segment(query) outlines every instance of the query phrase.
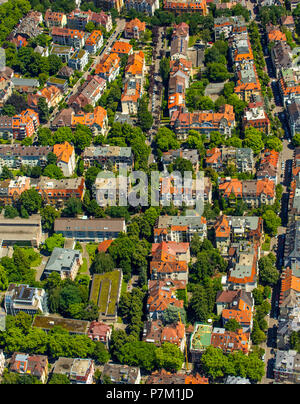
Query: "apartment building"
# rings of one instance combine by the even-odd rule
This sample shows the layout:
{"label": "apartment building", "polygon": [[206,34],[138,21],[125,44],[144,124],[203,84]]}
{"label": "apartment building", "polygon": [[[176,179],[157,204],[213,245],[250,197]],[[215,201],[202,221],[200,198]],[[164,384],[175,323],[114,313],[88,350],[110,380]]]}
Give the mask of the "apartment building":
{"label": "apartment building", "polygon": [[45,290],[40,288],[30,287],[24,284],[16,285],[18,284],[11,283],[5,293],[4,302],[4,307],[7,314],[15,316],[21,311],[31,315],[32,317],[40,312],[45,314],[48,312],[47,303],[47,296]]}

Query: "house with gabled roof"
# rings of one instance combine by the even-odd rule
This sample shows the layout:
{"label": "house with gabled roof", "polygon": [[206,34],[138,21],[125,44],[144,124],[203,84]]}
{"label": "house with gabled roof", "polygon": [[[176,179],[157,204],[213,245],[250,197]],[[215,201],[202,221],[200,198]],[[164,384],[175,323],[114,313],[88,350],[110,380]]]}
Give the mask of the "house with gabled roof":
{"label": "house with gabled roof", "polygon": [[176,290],[181,290],[186,288],[186,282],[182,280],[164,279],[166,280],[148,280],[148,287],[147,310],[149,318],[153,320],[160,319],[167,308],[171,305],[175,307],[182,308],[184,307],[184,301],[177,298],[176,294]]}
{"label": "house with gabled roof", "polygon": [[108,54],[104,54],[104,55],[95,69],[95,74],[108,81],[109,82],[113,81],[118,76],[120,69],[120,58],[117,53],[110,52],[112,53]]}
{"label": "house with gabled roof", "polygon": [[125,55],[131,55],[133,52],[133,46],[128,43],[129,42],[121,41],[120,40],[115,42],[111,49],[111,53],[116,53],[120,58]]}
{"label": "house with gabled roof", "polygon": [[89,54],[94,54],[102,47],[103,43],[103,35],[101,31],[99,30],[94,30],[87,39],[85,43],[85,48]]}
{"label": "house with gabled roof", "polygon": [[250,346],[250,333],[245,333],[241,328],[235,332],[231,331],[227,331],[227,330],[223,328],[219,328],[215,327],[212,331],[211,338],[211,345],[216,348],[220,348],[225,353],[231,353],[237,351],[241,351],[245,354],[248,354]]}
{"label": "house with gabled roof", "polygon": [[132,39],[140,39],[142,33],[143,34],[145,32],[146,28],[146,24],[145,22],[141,22],[138,18],[135,18],[126,23],[124,32],[125,36],[125,38]]}
{"label": "house with gabled roof", "polygon": [[66,141],[63,143],[54,145],[53,148],[53,152],[57,157],[57,165],[62,171],[65,177],[69,177],[73,174],[76,167],[75,154],[75,150],[73,146],[67,142]]}
{"label": "house with gabled roof", "polygon": [[182,323],[177,322],[177,323],[166,325],[165,326],[161,320],[151,320],[144,323],[143,336],[143,340],[147,342],[153,343],[159,347],[166,342],[176,345],[183,353],[185,346],[186,341],[185,330],[185,325]]}
{"label": "house with gabled roof", "polygon": [[44,355],[31,355],[24,353],[15,352],[9,362],[9,370],[16,373],[21,374],[28,374],[36,377],[45,384],[47,380],[48,374],[48,357]]}

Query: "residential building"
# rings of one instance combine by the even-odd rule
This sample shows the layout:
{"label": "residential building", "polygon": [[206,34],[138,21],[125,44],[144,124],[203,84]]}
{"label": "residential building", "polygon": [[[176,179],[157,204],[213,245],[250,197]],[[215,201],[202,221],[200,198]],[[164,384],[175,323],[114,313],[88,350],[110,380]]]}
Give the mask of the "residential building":
{"label": "residential building", "polygon": [[31,375],[36,377],[44,384],[46,383],[48,376],[48,360],[47,356],[43,355],[31,355],[23,353],[15,352],[10,360],[9,371],[24,375]]}
{"label": "residential building", "polygon": [[176,15],[180,15],[186,13],[198,13],[201,15],[205,16],[208,14],[208,10],[206,0],[183,0],[185,1],[179,0],[165,0],[163,6],[163,10],[171,12],[175,12]]}
{"label": "residential building", "polygon": [[59,180],[55,179],[51,179],[47,177],[41,176],[37,181],[35,187],[37,191],[42,197],[43,201],[47,204],[50,204],[57,207],[63,207],[70,198],[74,197],[83,200],[84,195],[85,191],[85,182],[83,177],[64,179]]}
{"label": "residential building", "polygon": [[190,345],[191,363],[200,363],[201,358],[203,354],[207,347],[211,345],[211,337],[213,328],[211,324],[195,323],[194,326],[194,330],[190,338]]}
{"label": "residential building", "polygon": [[189,25],[184,22],[182,22],[177,25],[175,24],[174,23],[172,35],[172,39],[177,38],[184,38],[187,42],[189,39]]}
{"label": "residential building", "polygon": [[39,126],[39,118],[38,113],[31,109],[27,109],[19,114],[12,116],[14,117],[2,116],[0,118],[0,133],[3,138],[12,139],[22,140],[35,134]]}
{"label": "residential building", "polygon": [[290,103],[288,103],[286,108],[288,120],[288,124],[290,132],[292,137],[295,136],[296,133],[300,133],[300,99],[296,99]]}
{"label": "residential building", "polygon": [[112,329],[112,327],[108,325],[103,322],[99,322],[94,320],[90,323],[87,336],[94,341],[99,341],[101,342],[108,348],[111,337]]}
{"label": "residential building", "polygon": [[279,153],[274,150],[270,150],[266,149],[262,154],[260,164],[257,170],[256,175],[257,179],[259,180],[268,179],[272,181],[276,184],[277,184],[278,167],[279,159]]}
{"label": "residential building", "polygon": [[142,22],[137,18],[134,19],[126,23],[124,32],[125,38],[139,40],[142,34],[145,32],[146,28],[146,23],[144,22]]}
{"label": "residential building", "polygon": [[76,166],[75,154],[75,150],[74,147],[67,142],[66,141],[63,143],[57,144],[53,146],[53,152],[57,157],[57,161],[56,163],[58,167],[62,170],[64,176],[66,177],[70,177],[74,173]]}
{"label": "residential building", "polygon": [[11,80],[12,76],[10,77],[9,77],[4,74],[3,76],[0,76],[0,108],[3,108],[4,105],[11,95],[12,95],[14,86]]}
{"label": "residential building", "polygon": [[[173,77],[179,77],[183,79],[184,81],[184,87],[185,89],[189,87],[189,81],[191,74],[192,66],[192,62],[187,60],[183,58],[179,59],[173,60],[170,61],[170,82]],[[177,93],[178,92],[183,92],[178,89]]]}
{"label": "residential building", "polygon": [[59,218],[55,220],[54,229],[55,233],[61,234],[67,238],[73,238],[77,241],[88,242],[99,242],[103,241],[107,239],[114,239],[118,237],[119,233],[126,232],[126,227],[124,219],[85,219],[63,218]]}
{"label": "residential building", "polygon": [[[2,308],[0,308],[0,330],[1,332],[5,332],[6,330],[6,318],[7,316],[5,310]],[[0,365],[0,376],[1,374],[1,364]],[[1,359],[0,358],[0,363],[1,363]],[[1,358],[1,354],[0,352],[0,356]]]}
{"label": "residential building", "polygon": [[275,69],[276,77],[278,78],[281,71],[284,70],[288,69],[292,67],[292,51],[290,47],[286,42],[282,41],[277,41],[271,50],[271,57],[274,69]]}
{"label": "residential building", "polygon": [[4,205],[12,205],[12,204],[17,202],[23,192],[30,189],[30,182],[31,184],[30,178],[24,176],[22,177],[16,177],[16,179],[9,180],[5,180],[0,183],[0,202]]}
{"label": "residential building", "polygon": [[11,169],[17,169],[22,166],[28,166],[33,167],[38,165],[44,167],[47,163],[47,155],[54,150],[52,146],[23,146],[19,144],[10,145],[6,144],[0,144],[0,167],[6,166]]}
{"label": "residential building", "polygon": [[95,76],[88,76],[86,81],[79,87],[77,93],[72,95],[69,99],[68,103],[69,107],[71,107],[77,112],[89,104],[95,106],[97,102],[100,98],[104,92],[106,88],[106,82],[103,78]]}
{"label": "residential building", "polygon": [[88,52],[83,49],[79,49],[75,51],[75,52],[71,57],[68,62],[68,66],[72,68],[74,70],[82,71],[86,65],[87,65],[89,60],[88,57]]}
{"label": "residential building", "polygon": [[71,127],[73,116],[75,114],[74,109],[70,107],[71,108],[62,109],[52,121],[50,125],[51,125],[51,129],[56,130],[61,127]]}
{"label": "residential building", "polygon": [[285,267],[292,267],[294,264],[298,268],[300,268],[300,220],[294,220],[289,223],[286,234],[285,249],[284,257]]}
{"label": "residential building", "polygon": [[[222,38],[226,39],[230,37],[233,32],[238,30],[240,31],[242,30],[246,30],[246,24],[244,18],[241,16],[232,16],[228,17],[224,16],[222,16],[214,19],[214,34],[215,40],[218,40]],[[223,4],[219,4],[217,6],[221,5]],[[231,4],[233,3],[228,3]]]}
{"label": "residential building", "polygon": [[159,9],[159,0],[125,0],[125,6],[128,12],[131,9],[135,9],[137,12],[149,14],[151,16],[155,15],[154,14],[155,10]]}
{"label": "residential building", "polygon": [[189,130],[195,130],[203,134],[209,135],[212,131],[218,131],[223,134],[230,135],[232,130],[235,125],[235,115],[232,106],[227,104],[221,107],[219,112],[201,111],[190,112],[176,111],[172,114],[170,122],[171,129],[175,132],[179,140],[184,140],[187,138]]}
{"label": "residential building", "polygon": [[39,313],[39,312],[47,314],[48,310],[47,305],[47,296],[45,290],[40,288],[30,287],[27,285],[22,284],[18,285],[17,284],[11,283],[5,293],[4,302],[4,307],[7,314],[15,316],[21,311],[31,315],[32,316]]}
{"label": "residential building", "polygon": [[105,384],[105,380],[110,379],[112,383],[117,384],[140,384],[141,378],[140,368],[136,367],[131,367],[127,365],[123,365],[111,363],[108,363],[104,365],[103,371],[101,377],[101,382]]}
{"label": "residential building", "polygon": [[209,384],[209,382],[207,378],[201,377],[197,372],[195,376],[191,374],[190,375],[175,373],[168,372],[163,369],[159,370],[161,371],[156,371],[151,374],[148,378],[146,382],[146,384]]}
{"label": "residential building", "polygon": [[282,16],[280,22],[281,20],[281,26],[285,27],[286,28],[292,32],[294,32],[295,28],[295,24],[294,19],[292,15],[288,15],[286,16]]}
{"label": "residential building", "polygon": [[278,41],[286,42],[287,39],[285,34],[278,28],[280,27],[272,26],[271,26],[269,30],[267,25],[266,31],[267,29],[267,38],[269,43],[272,42],[280,42]]}
{"label": "residential building", "polygon": [[188,58],[187,57],[188,41],[184,38],[186,37],[174,37],[171,42],[171,46],[170,53],[171,60],[184,59]]}
{"label": "residential building", "polygon": [[240,385],[242,385],[247,384],[245,385],[251,384],[250,380],[246,378],[239,377],[233,376],[227,376],[226,381],[225,379],[225,384],[236,385],[234,384]]}
{"label": "residential building", "polygon": [[96,106],[93,112],[86,113],[82,112],[78,112],[77,114],[72,114],[71,127],[74,128],[79,124],[84,125],[89,127],[94,135],[100,135],[106,136],[108,129],[108,122],[107,111],[100,106]]}
{"label": "residential building", "polygon": [[74,72],[73,69],[68,66],[64,66],[58,71],[57,76],[57,77],[62,78],[69,79],[73,76]]}
{"label": "residential building", "polygon": [[166,325],[164,326],[161,320],[156,320],[152,321],[147,321],[144,325],[143,336],[143,340],[147,342],[153,343],[159,347],[166,342],[176,345],[183,353],[185,348],[186,342],[185,329],[185,325],[182,323],[177,322],[177,323]]}
{"label": "residential building", "polygon": [[215,237],[216,247],[220,250],[221,254],[227,256],[232,243],[237,243],[242,240],[248,241],[254,244],[260,244],[262,240],[263,232],[263,223],[261,218],[253,216],[231,216],[221,215],[217,220],[214,226],[215,232]]}
{"label": "residential building", "polygon": [[299,4],[299,0],[291,0],[291,9],[292,11],[297,8],[298,4]]}
{"label": "residential building", "polygon": [[300,99],[300,87],[299,83],[300,77],[299,71],[292,68],[287,69],[279,71],[279,77],[278,84],[280,93],[283,103],[286,107],[290,104]]}
{"label": "residential building", "polygon": [[90,359],[84,359],[76,358],[73,362],[70,371],[69,377],[72,384],[79,384],[79,385],[83,384],[87,385],[89,384],[93,384],[93,378],[95,370],[94,360]]}
{"label": "residential building", "polygon": [[87,385],[89,384],[93,384],[93,377],[95,370],[95,366],[94,361],[90,359],[72,358],[59,357],[54,366],[52,373],[55,374],[62,374],[67,376],[72,384],[83,384]]}
{"label": "residential building", "polygon": [[126,80],[124,85],[124,89],[121,97],[122,113],[132,115],[136,115],[138,111],[139,100],[141,99],[142,93],[142,88],[140,80],[137,80],[133,78],[129,78],[131,79]]}
{"label": "residential building", "polygon": [[38,111],[38,105],[40,98],[44,98],[49,109],[50,108],[55,108],[62,99],[63,95],[59,88],[55,86],[51,85],[52,86],[47,86],[45,87],[41,90],[34,94],[28,94],[27,98],[27,102],[29,107],[36,111]]}
{"label": "residential building", "polygon": [[50,86],[52,85],[57,87],[61,90],[63,94],[65,93],[68,87],[68,80],[59,78],[57,77],[51,77],[47,80],[46,84]]}
{"label": "residential building", "polygon": [[259,207],[263,205],[272,205],[275,201],[275,186],[274,182],[266,178],[262,180],[247,180],[241,181],[237,179],[225,178],[221,179],[220,178],[219,189],[220,192],[227,202],[231,204],[235,204],[237,199],[241,199],[250,207]]}
{"label": "residential building", "polygon": [[259,253],[258,245],[253,245],[248,242],[240,242],[236,247],[235,251],[235,255],[231,262],[231,266],[228,273],[226,286],[230,290],[244,290],[247,292],[252,292],[257,286],[257,269]]}
{"label": "residential building", "polygon": [[230,290],[226,291],[222,291],[217,293],[216,301],[217,309],[217,314],[221,316],[222,321],[222,325],[225,326],[230,319],[234,319],[239,322],[244,333],[248,333],[252,332],[253,318],[254,300],[252,296],[252,293],[246,292],[243,290]]}
{"label": "residential building", "polygon": [[186,288],[186,282],[183,280],[175,280],[170,278],[163,280],[148,280],[148,287],[147,310],[149,318],[153,320],[161,319],[162,316],[165,310],[171,305],[175,307],[182,308],[185,306],[183,300],[179,300],[176,295],[176,290],[181,290]]}
{"label": "residential building", "polygon": [[140,81],[142,83],[144,77],[145,67],[145,57],[143,52],[139,51],[138,53],[134,53],[128,56],[128,60],[125,69],[125,79],[133,78]]}
{"label": "residential building", "polygon": [[12,219],[3,217],[0,218],[0,233],[1,247],[4,247],[16,245],[38,247],[42,241],[42,232],[41,219],[40,215],[32,215],[29,219],[25,219],[18,217]]}
{"label": "residential building", "polygon": [[168,105],[169,115],[171,118],[172,114],[176,111],[180,111],[183,108],[185,107],[185,94],[183,93],[173,93],[175,94],[170,94],[168,98]]}
{"label": "residential building", "polygon": [[114,170],[119,170],[120,165],[126,165],[129,171],[133,166],[133,156],[132,151],[130,147],[108,146],[89,146],[91,147],[86,147],[82,154],[82,160],[83,158],[85,168],[89,168],[97,163],[104,167],[106,167],[108,164],[112,166]]}
{"label": "residential building", "polygon": [[64,13],[60,12],[54,12],[49,9],[48,9],[45,14],[44,19],[45,25],[49,28],[51,28],[55,26],[63,28],[67,23],[66,15]]}
{"label": "residential building", "polygon": [[251,108],[248,107],[244,112],[243,122],[243,126],[244,130],[250,127],[253,127],[261,131],[266,134],[270,134],[270,121],[263,107],[259,107]]}
{"label": "residential building", "polygon": [[197,234],[203,242],[207,235],[207,230],[206,221],[204,217],[196,216],[167,216],[160,216],[156,225],[154,229],[154,242],[157,243],[172,241],[173,242],[191,242],[193,236]]}
{"label": "residential building", "polygon": [[96,26],[101,25],[105,28],[107,32],[111,31],[112,27],[112,19],[110,14],[107,14],[102,11],[99,13],[94,12],[90,10],[86,11],[83,11],[78,8],[67,15],[67,26],[72,29],[85,30],[85,27],[88,22],[92,22]]}
{"label": "residential building", "polygon": [[249,148],[236,148],[235,164],[238,172],[249,173],[253,173],[255,164],[254,155],[253,150]]}
{"label": "residential building", "polygon": [[48,47],[43,48],[43,47],[38,45],[34,48],[34,52],[39,54],[43,57],[47,57],[49,56],[49,52]]}
{"label": "residential building", "polygon": [[14,27],[12,31],[8,37],[8,41],[14,38],[15,36],[20,35],[26,38],[26,40],[31,39],[32,39],[43,33],[43,32],[42,28],[38,25],[42,22],[42,14],[38,12],[29,12],[26,16],[20,19],[19,22],[16,27]]}
{"label": "residential building", "polygon": [[200,171],[199,170],[199,155],[197,150],[193,149],[180,149],[176,150],[171,150],[167,152],[163,152],[162,154],[161,161],[165,169],[171,164],[173,163],[179,158],[183,159],[188,160],[192,163],[193,169],[196,172]]}
{"label": "residential building", "polygon": [[116,41],[113,45],[111,49],[111,54],[116,54],[121,58],[126,55],[131,55],[133,52],[133,46],[128,43],[129,42],[121,41]]}
{"label": "residential building", "polygon": [[224,328],[219,328],[215,327],[212,331],[211,338],[211,345],[216,348],[220,348],[224,353],[232,353],[236,351],[240,351],[244,353],[244,354],[248,354],[250,347],[250,333],[244,333],[242,329],[237,330],[236,332],[228,331]]}
{"label": "residential building", "polygon": [[45,267],[43,274],[46,277],[50,276],[51,274],[55,272],[59,274],[62,280],[67,278],[73,280],[75,279],[77,274],[80,267],[83,263],[82,255],[79,250],[68,249],[55,247]]}
{"label": "residential building", "polygon": [[82,31],[75,29],[71,29],[58,27],[54,26],[51,31],[51,35],[54,43],[56,43],[62,45],[71,46],[75,48],[75,49],[79,49],[83,47],[85,43],[86,35],[84,31]]}
{"label": "residential building", "polygon": [[90,35],[86,41],[85,44],[85,48],[87,52],[91,54],[95,54],[103,45],[103,35],[101,31],[99,30],[94,30]]}
{"label": "residential building", "polygon": [[156,243],[152,244],[152,259],[150,263],[150,278],[154,280],[157,279],[161,280],[167,279],[182,280],[188,283],[188,263],[190,259],[189,243],[165,242],[164,241],[160,243]]}
{"label": "residential building", "polygon": [[95,70],[95,74],[100,76],[102,78],[110,82],[116,79],[116,78],[119,74],[120,68],[120,57],[115,53],[111,53],[109,54],[104,54],[103,58],[101,59],[99,64],[96,66]]}
{"label": "residential building", "polygon": [[274,376],[275,382],[279,383],[300,384],[300,376],[299,372],[300,364],[300,355],[297,351],[293,350],[284,351],[280,350],[276,350],[276,355],[274,367]]}

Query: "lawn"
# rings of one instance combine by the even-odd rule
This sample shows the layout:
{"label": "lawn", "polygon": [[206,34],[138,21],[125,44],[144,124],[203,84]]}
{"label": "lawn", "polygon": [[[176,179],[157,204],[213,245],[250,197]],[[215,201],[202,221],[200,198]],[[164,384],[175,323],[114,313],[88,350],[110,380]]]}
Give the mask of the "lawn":
{"label": "lawn", "polygon": [[86,274],[88,273],[88,269],[87,260],[86,258],[83,258],[83,263],[80,268],[79,270],[79,274]]}
{"label": "lawn", "polygon": [[30,262],[30,266],[34,268],[34,267],[38,267],[41,264],[42,260],[42,256],[32,248],[23,248],[23,250],[25,254]]}
{"label": "lawn", "polygon": [[93,262],[95,258],[96,252],[98,245],[98,243],[90,243],[86,245],[86,249],[89,255],[89,256],[91,263]]}

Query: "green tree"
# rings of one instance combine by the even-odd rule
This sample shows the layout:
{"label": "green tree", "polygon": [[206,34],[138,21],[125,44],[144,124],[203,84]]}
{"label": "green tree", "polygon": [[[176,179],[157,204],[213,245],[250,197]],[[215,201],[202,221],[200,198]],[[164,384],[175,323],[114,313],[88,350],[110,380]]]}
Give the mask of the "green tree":
{"label": "green tree", "polygon": [[[272,254],[267,255],[269,256],[265,256],[259,259],[259,280],[262,285],[267,285],[272,286],[276,284],[279,279],[279,272],[275,266],[274,263],[275,263],[273,258],[272,260]],[[276,262],[276,257],[275,260]]]}
{"label": "green tree", "polygon": [[93,262],[91,270],[93,273],[97,273],[99,274],[112,271],[115,267],[114,261],[110,255],[103,252],[98,252],[96,255],[95,259]]}
{"label": "green tree", "polygon": [[281,219],[273,210],[269,209],[267,209],[265,213],[262,215],[263,219],[264,229],[267,234],[271,236],[275,236],[277,234],[277,230],[278,228],[281,224]]}
{"label": "green tree", "polygon": [[293,143],[295,147],[299,147],[300,145],[300,133],[298,133],[294,135],[293,139]]}
{"label": "green tree", "polygon": [[236,332],[241,328],[241,325],[237,320],[233,319],[229,319],[226,323],[224,327],[225,327],[225,329],[229,331]]}
{"label": "green tree", "polygon": [[36,190],[32,188],[32,189],[27,190],[22,193],[18,201],[18,205],[19,207],[23,206],[25,208],[29,215],[31,215],[37,213],[40,209],[42,205],[42,198]]}
{"label": "green tree", "polygon": [[40,212],[42,220],[42,226],[45,232],[52,232],[53,230],[54,223],[55,219],[59,217],[60,216],[60,212],[50,205],[46,205],[45,207],[40,210]]}
{"label": "green tree", "polygon": [[64,209],[63,210],[62,215],[64,216],[71,217],[75,217],[79,214],[82,213],[82,203],[80,199],[75,197],[70,197],[72,198],[69,198]]}
{"label": "green tree", "polygon": [[45,244],[44,248],[47,253],[51,254],[53,251],[55,247],[57,247],[62,248],[64,245],[64,241],[65,241],[64,237],[60,234],[54,234],[50,237],[49,237],[45,240]]}
{"label": "green tree", "polygon": [[54,164],[49,164],[44,168],[43,175],[50,178],[56,179],[58,180],[63,178],[63,173],[60,167],[59,167]]}
{"label": "green tree", "polygon": [[264,143],[262,139],[262,132],[261,132],[257,129],[253,127],[249,127],[251,128],[246,128],[245,133],[245,135],[244,146],[247,147],[251,148],[253,150],[254,154],[258,154],[262,151],[264,147]]}
{"label": "green tree", "polygon": [[50,384],[58,384],[62,385],[71,384],[71,383],[67,375],[63,374],[53,374],[51,377],[49,382],[47,383]]}
{"label": "green tree", "polygon": [[5,270],[3,266],[1,264],[0,267],[0,291],[5,291],[8,287],[9,283],[7,275]]}

